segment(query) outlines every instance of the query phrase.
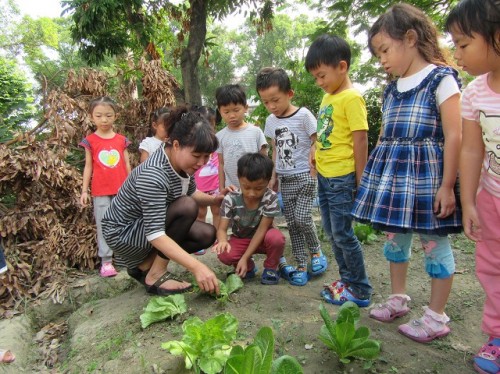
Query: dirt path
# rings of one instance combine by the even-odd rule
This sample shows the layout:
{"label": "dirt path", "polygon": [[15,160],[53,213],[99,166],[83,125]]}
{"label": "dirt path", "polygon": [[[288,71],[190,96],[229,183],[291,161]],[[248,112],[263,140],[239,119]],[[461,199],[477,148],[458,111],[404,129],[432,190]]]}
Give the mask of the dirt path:
{"label": "dirt path", "polygon": [[[294,287],[283,281],[278,286],[262,286],[257,278],[245,283],[245,287],[232,297],[232,301],[222,306],[206,295],[186,294],[188,313],[175,320],[155,324],[144,330],[140,326],[139,317],[149,298],[142,288],[123,272],[115,279],[100,279],[95,273],[76,280],[73,297],[61,307],[45,302],[40,306],[28,308],[26,316],[0,322],[0,347],[9,347],[16,351],[17,359],[15,364],[0,366],[0,373],[108,373],[115,374],[138,373],[184,373],[183,360],[161,349],[160,344],[169,340],[181,340],[181,323],[194,314],[204,320],[223,312],[232,313],[239,321],[239,344],[252,341],[261,326],[270,326],[274,329],[276,344],[276,356],[287,354],[294,356],[299,360],[307,374],[356,373],[473,373],[471,357],[486,339],[480,332],[480,321],[483,298],[481,289],[474,275],[473,245],[460,235],[452,237],[457,264],[457,272],[447,312],[451,319],[452,335],[427,345],[413,342],[397,333],[398,324],[420,315],[429,297],[429,278],[424,274],[421,250],[415,245],[408,283],[408,292],[412,298],[412,314],[393,323],[383,324],[369,318],[366,310],[361,311],[361,324],[371,328],[373,338],[382,341],[382,354],[369,368],[364,368],[365,362],[356,360],[346,365],[340,364],[338,359],[318,338],[320,328],[323,323],[318,310],[321,300],[319,293],[324,283],[337,278],[337,270],[327,244],[322,243],[331,265],[325,275],[313,279],[305,287]],[[381,253],[382,237],[377,242],[364,246],[368,271],[375,290],[373,302],[380,302],[390,289],[387,264]],[[212,266],[222,279],[228,269],[219,263],[213,254],[209,253],[200,259]],[[334,318],[338,308],[332,305],[325,305]],[[261,270],[263,257],[257,257],[258,266]]]}

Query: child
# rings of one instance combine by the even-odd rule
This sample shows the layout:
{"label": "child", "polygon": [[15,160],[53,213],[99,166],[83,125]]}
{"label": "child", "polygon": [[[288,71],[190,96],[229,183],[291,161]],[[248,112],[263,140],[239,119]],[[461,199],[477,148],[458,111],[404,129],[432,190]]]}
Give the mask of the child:
{"label": "child", "polygon": [[353,230],[351,212],[355,191],[367,159],[367,114],[364,100],[359,92],[354,89],[348,74],[350,65],[351,55],[350,47],[345,40],[336,36],[322,35],[313,42],[306,56],[305,67],[314,77],[317,85],[325,91],[318,116],[316,149],[312,163],[318,172],[318,195],[324,231],[331,243],[334,255],[339,269],[340,279],[321,291],[321,295],[327,302],[340,305],[349,300],[362,307],[370,305],[372,289],[366,272],[362,248]]}
{"label": "child", "polygon": [[463,211],[463,221],[465,234],[472,240],[476,241],[476,274],[486,294],[483,313],[482,330],[490,337],[474,358],[474,366],[479,373],[500,374],[500,182],[500,169],[498,165],[500,153],[500,78],[497,74],[500,70],[500,9],[498,1],[488,0],[463,0],[450,14],[446,23],[446,29],[451,33],[456,49],[454,56],[465,71],[478,77],[463,91],[462,102],[463,142],[460,157],[460,173],[468,177],[461,180],[461,200]]}
{"label": "child", "polygon": [[[273,285],[278,284],[280,276],[277,270],[279,263],[284,251],[285,239],[282,233],[272,226],[274,217],[280,214],[277,194],[268,187],[273,171],[273,163],[268,157],[258,153],[248,153],[239,158],[237,165],[237,173],[241,190],[228,193],[221,204],[221,218],[217,232],[217,242],[212,249],[217,254],[220,261],[227,265],[234,265],[236,275],[246,279],[255,277],[257,268],[252,258],[253,253],[267,254],[264,263],[264,270],[261,277],[261,284]],[[230,224],[233,233],[228,240],[227,231]]]}
{"label": "child", "polygon": [[210,125],[200,113],[189,111],[184,107],[179,107],[172,110],[167,121],[170,124],[166,146],[156,151],[143,163],[133,170],[112,202],[103,219],[103,233],[110,247],[125,261],[129,275],[143,283],[148,293],[163,296],[185,292],[191,289],[192,285],[179,279],[168,271],[171,261],[178,263],[192,273],[200,288],[205,291],[219,293],[218,281],[213,271],[190,254],[212,245],[215,240],[216,230],[212,225],[197,220],[199,205],[220,205],[224,196],[210,196],[196,189],[193,174],[208,161],[209,155],[217,149],[218,142]]}
{"label": "child", "polygon": [[217,106],[223,121],[228,125],[217,133],[217,137],[219,141],[219,147],[217,150],[219,162],[219,191],[232,185],[239,187],[237,172],[237,161],[244,153],[250,153],[259,152],[267,156],[267,144],[262,130],[258,127],[245,122],[245,114],[248,108],[245,93],[240,85],[228,85],[217,88],[216,95]]}
{"label": "child", "polygon": [[167,135],[167,129],[164,121],[171,111],[167,108],[161,108],[152,113],[152,122],[150,130],[147,137],[141,142],[139,146],[140,156],[140,162],[143,162],[166,141]]}
{"label": "child", "polygon": [[[218,166],[219,168],[218,154],[214,151],[206,164],[195,172],[194,176],[198,190],[210,195],[214,196],[219,194],[219,183]],[[197,106],[192,108],[207,118],[207,119],[215,132],[216,126],[216,115],[213,109],[202,106]],[[212,223],[217,230],[219,220],[219,206],[212,205],[210,208],[212,215]],[[207,214],[207,206],[199,206],[198,220],[205,222]],[[204,255],[206,252],[206,248],[194,253],[196,255]]]}
{"label": "child", "polygon": [[422,317],[400,326],[398,332],[418,342],[428,342],[447,335],[450,331],[447,325],[449,318],[444,312],[452,284],[455,267],[453,254],[447,234],[461,232],[460,209],[456,202],[456,188],[459,151],[461,142],[461,130],[459,114],[459,89],[456,71],[446,66],[446,61],[439,47],[436,29],[427,16],[420,10],[407,4],[398,4],[391,8],[376,21],[369,31],[369,49],[379,60],[387,73],[398,78],[387,86],[384,93],[382,125],[379,143],[371,154],[361,181],[353,210],[354,217],[362,221],[370,221],[375,229],[386,231],[387,240],[384,246],[384,254],[390,264],[391,293],[385,303],[374,306],[369,316],[385,323],[410,312],[408,305],[410,298],[406,293],[406,280],[413,233],[418,233],[424,250],[426,271],[431,278],[431,297]]}
{"label": "child", "polygon": [[294,94],[287,74],[282,68],[264,68],[258,73],[256,81],[256,89],[264,105],[271,114],[267,117],[264,134],[273,141],[273,159],[275,166],[270,183],[270,189],[277,190],[278,184],[277,175],[279,179],[279,186],[283,200],[285,217],[290,235],[292,251],[297,264],[296,268],[290,265],[281,266],[281,275],[293,285],[302,286],[308,282],[308,267],[307,263],[310,257],[309,272],[313,275],[319,275],[327,270],[327,258],[322,254],[316,228],[312,218],[312,205],[317,191],[317,183],[315,170],[310,167],[310,154],[316,139],[316,119],[308,109],[295,107],[290,101]]}
{"label": "child", "polygon": [[117,117],[117,105],[110,97],[101,97],[91,101],[89,105],[89,114],[96,127],[96,131],[81,141],[79,145],[85,147],[85,165],[83,173],[83,185],[80,202],[84,208],[89,204],[89,188],[91,184],[91,191],[94,207],[94,213],[97,229],[98,254],[101,260],[100,276],[105,277],[111,277],[117,274],[112,262],[113,252],[109,247],[103,237],[101,221],[114,196],[118,193],[118,190],[125,180],[131,169],[127,148],[131,143],[127,138],[113,131],[113,124]]}

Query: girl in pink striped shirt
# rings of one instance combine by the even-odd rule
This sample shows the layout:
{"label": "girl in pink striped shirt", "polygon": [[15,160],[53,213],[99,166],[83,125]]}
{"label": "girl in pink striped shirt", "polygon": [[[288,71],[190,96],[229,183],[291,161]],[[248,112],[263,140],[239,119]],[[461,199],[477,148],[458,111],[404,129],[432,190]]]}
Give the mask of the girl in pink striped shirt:
{"label": "girl in pink striped shirt", "polygon": [[446,23],[447,30],[451,33],[456,49],[454,56],[463,70],[477,77],[463,92],[462,103],[463,139],[460,157],[461,187],[461,198],[463,213],[463,225],[466,236],[476,242],[476,274],[486,294],[483,313],[482,330],[490,337],[474,358],[474,367],[479,373],[496,374],[500,373],[500,0],[463,0],[451,12]]}

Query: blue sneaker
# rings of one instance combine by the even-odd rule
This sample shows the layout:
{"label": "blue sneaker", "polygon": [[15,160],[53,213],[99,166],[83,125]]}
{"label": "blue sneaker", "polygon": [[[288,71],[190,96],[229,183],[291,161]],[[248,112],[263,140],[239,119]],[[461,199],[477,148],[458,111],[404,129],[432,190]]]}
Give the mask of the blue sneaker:
{"label": "blue sneaker", "polygon": [[356,297],[348,287],[341,283],[337,283],[334,285],[327,285],[320,293],[324,300],[329,303],[336,305],[341,305],[348,301],[352,301],[360,307],[365,307],[369,306],[371,302],[370,298],[366,299],[360,299]]}

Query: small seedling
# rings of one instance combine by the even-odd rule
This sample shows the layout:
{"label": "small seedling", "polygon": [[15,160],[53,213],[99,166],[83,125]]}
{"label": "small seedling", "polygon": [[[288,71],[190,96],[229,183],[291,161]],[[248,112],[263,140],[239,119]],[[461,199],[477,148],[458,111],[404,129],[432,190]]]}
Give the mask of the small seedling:
{"label": "small seedling", "polygon": [[359,308],[355,303],[348,301],[339,308],[339,312],[336,321],[333,321],[322,303],[320,306],[320,313],[325,323],[321,328],[319,338],[327,347],[335,352],[342,363],[349,363],[351,358],[358,358],[370,360],[374,359],[380,354],[380,342],[375,340],[369,339],[370,331],[368,327],[363,326],[356,328],[360,315]]}

